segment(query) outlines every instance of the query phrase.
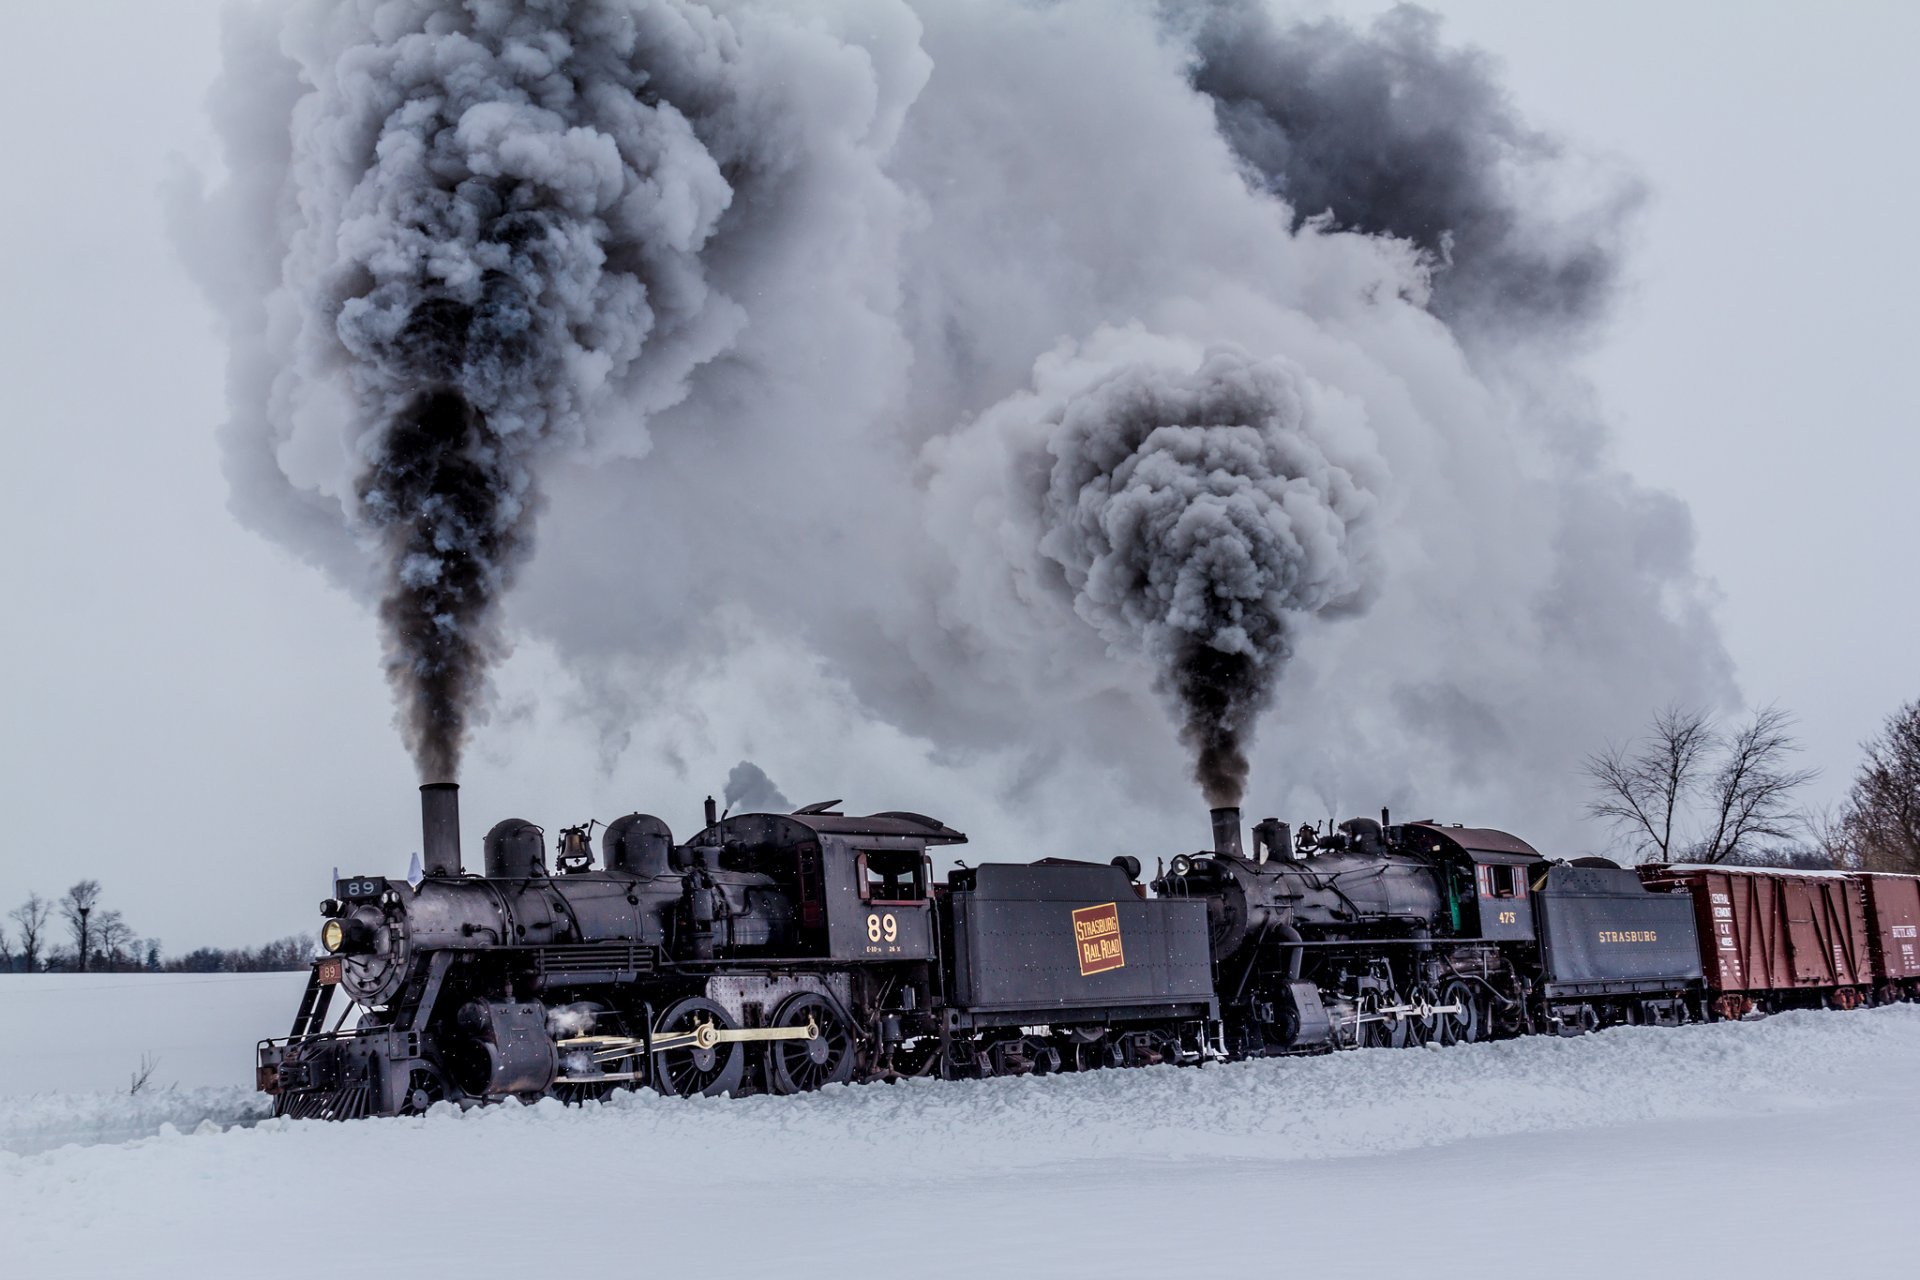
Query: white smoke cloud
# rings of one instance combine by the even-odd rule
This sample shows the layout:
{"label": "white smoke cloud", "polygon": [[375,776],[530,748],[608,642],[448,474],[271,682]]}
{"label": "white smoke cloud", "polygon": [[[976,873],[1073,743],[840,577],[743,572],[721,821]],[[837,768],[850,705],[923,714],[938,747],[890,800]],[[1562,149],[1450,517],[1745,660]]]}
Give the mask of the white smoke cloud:
{"label": "white smoke cloud", "polygon": [[[1297,600],[1270,608],[1289,653],[1251,755],[1249,802],[1306,816],[1325,804],[1409,806],[1517,825],[1548,839],[1574,830],[1578,758],[1662,700],[1724,700],[1732,683],[1693,562],[1685,507],[1620,475],[1565,351],[1604,314],[1631,183],[1584,195],[1559,177],[1578,153],[1524,129],[1483,61],[1445,48],[1429,22],[1402,14],[1371,30],[1291,27],[1254,3],[1188,7],[1093,3],[912,6],[900,1],[629,5],[607,0],[595,10],[679,15],[663,84],[729,192],[717,214],[694,179],[661,251],[699,277],[679,341],[583,369],[562,403],[580,419],[529,465],[547,505],[507,603],[509,624],[567,667],[607,740],[671,752],[647,724],[751,720],[752,751],[809,791],[848,795],[824,763],[861,761],[863,794],[922,787],[929,768],[993,811],[956,815],[967,826],[1109,839],[1190,827],[1191,771],[1146,632],[1082,591],[1099,555],[1061,550],[1053,469],[1077,449],[1065,409],[1097,385],[1184,385],[1214,350],[1282,377],[1303,410],[1279,436],[1311,441],[1352,490],[1309,482],[1313,503],[1338,515]],[[263,55],[275,23],[237,26],[227,93],[235,175],[208,210],[241,252],[204,271],[235,333],[235,424],[227,434],[236,506],[268,532],[351,575],[355,454],[340,424],[356,386],[338,362],[301,354],[314,279],[282,253],[304,223],[288,194],[298,59]],[[1410,208],[1359,156],[1383,127],[1397,156],[1430,157]],[[590,147],[516,161],[589,176]],[[736,669],[775,699],[721,701]],[[1465,112],[1394,113],[1407,96]],[[1324,606],[1367,599],[1365,615],[1340,619]]]}

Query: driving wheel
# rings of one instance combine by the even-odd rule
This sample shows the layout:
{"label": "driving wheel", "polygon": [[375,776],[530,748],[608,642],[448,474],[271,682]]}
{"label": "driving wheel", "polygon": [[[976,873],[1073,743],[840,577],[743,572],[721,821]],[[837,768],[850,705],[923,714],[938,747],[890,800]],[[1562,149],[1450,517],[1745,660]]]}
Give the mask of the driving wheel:
{"label": "driving wheel", "polygon": [[805,1040],[781,1040],[769,1042],[765,1051],[768,1083],[773,1092],[784,1095],[814,1090],[831,1083],[843,1083],[853,1078],[855,1047],[850,1025],[835,1001],[814,992],[802,992],[790,996],[776,1008],[771,1025],[782,1028],[805,1028],[811,1024],[817,1034]]}
{"label": "driving wheel", "polygon": [[[658,1050],[653,1055],[653,1083],[659,1092],[682,1097],[737,1094],[744,1074],[745,1056],[740,1042],[724,1042],[707,1047],[696,1045]],[[656,1039],[693,1033],[705,1025],[718,1030],[736,1030],[736,1024],[719,1005],[702,997],[688,997],[669,1006],[661,1015],[654,1033]]]}

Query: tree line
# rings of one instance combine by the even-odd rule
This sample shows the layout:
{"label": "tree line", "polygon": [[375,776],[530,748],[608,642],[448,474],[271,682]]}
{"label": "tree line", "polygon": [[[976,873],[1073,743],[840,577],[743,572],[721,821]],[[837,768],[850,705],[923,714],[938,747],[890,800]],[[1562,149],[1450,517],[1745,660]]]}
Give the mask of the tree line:
{"label": "tree line", "polygon": [[1834,810],[1810,810],[1796,803],[1799,792],[1818,772],[1797,766],[1800,745],[1792,734],[1792,716],[1776,707],[1765,708],[1730,726],[1705,711],[1677,706],[1659,711],[1642,737],[1589,756],[1584,769],[1592,791],[1587,813],[1611,825],[1621,851],[1631,860],[1875,871],[1920,874],[1920,699],[1889,715],[1880,732],[1867,741],[1847,798]]}
{"label": "tree line", "polygon": [[118,910],[102,906],[103,888],[97,880],[83,878],[51,902],[34,891],[0,923],[0,972],[257,972],[304,969],[316,951],[311,938],[295,935],[250,948],[200,948],[180,956],[165,957],[160,939],[140,936]]}

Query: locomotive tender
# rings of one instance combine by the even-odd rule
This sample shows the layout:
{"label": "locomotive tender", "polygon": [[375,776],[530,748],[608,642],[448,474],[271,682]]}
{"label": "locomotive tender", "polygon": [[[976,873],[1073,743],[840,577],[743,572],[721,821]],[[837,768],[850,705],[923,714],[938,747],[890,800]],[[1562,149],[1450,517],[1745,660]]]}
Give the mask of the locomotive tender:
{"label": "locomotive tender", "polygon": [[[632,813],[604,828],[596,864],[586,827],[561,830],[550,869],[541,828],[512,818],[487,833],[482,876],[461,867],[456,786],[422,786],[424,857],[405,881],[349,876],[323,906],[323,945],[289,1036],[260,1043],[259,1082],[283,1115],[340,1118],[549,1095],[575,1100],[643,1086],[676,1095],[805,1091],[836,1082],[928,1075],[950,1078],[1213,1060],[1552,1031],[1570,1034],[1617,1022],[1673,1023],[1709,1014],[1693,903],[1601,858],[1554,862],[1507,832],[1354,818],[1327,832],[1262,820],[1246,852],[1238,809],[1214,810],[1212,848],[1176,857],[1145,886],[1137,859],[963,865],[935,884],[930,849],[964,843],[965,835],[919,813],[842,814],[831,801],[784,814],[716,815],[683,845],[659,818]],[[337,990],[348,1004],[327,1028]]]}

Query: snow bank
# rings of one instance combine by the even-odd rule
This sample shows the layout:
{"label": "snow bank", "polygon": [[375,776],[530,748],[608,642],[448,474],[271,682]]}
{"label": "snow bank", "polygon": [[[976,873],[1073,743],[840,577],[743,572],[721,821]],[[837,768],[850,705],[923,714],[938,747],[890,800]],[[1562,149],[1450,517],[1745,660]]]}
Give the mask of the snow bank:
{"label": "snow bank", "polygon": [[144,1059],[156,1064],[148,1087],[193,1089],[214,1086],[251,1089],[256,1041],[288,1031],[308,975],[304,972],[246,974],[0,974],[0,1098],[52,1091],[125,1093]]}
{"label": "snow bank", "polygon": [[[1310,1274],[1557,1275],[1678,1274],[1680,1256],[1746,1277],[1856,1275],[1874,1266],[1910,1270],[1910,1190],[1899,1177],[1920,1135],[1920,1006],[1667,1030],[1621,1028],[1591,1037],[1058,1078],[840,1087],[803,1097],[673,1101],[642,1093],[575,1110],[548,1103],[340,1125],[272,1120],[191,1134],[181,1122],[135,1142],[0,1154],[0,1236],[27,1275],[96,1275],[103,1256],[139,1259],[141,1275],[250,1276],[271,1256],[298,1274],[332,1274],[327,1257],[354,1249],[349,1275],[506,1274],[593,1261],[607,1266],[692,1252],[702,1274],[978,1276],[989,1258],[1034,1275]],[[118,1098],[86,1119],[105,1135],[107,1114],[142,1102]]]}
{"label": "snow bank", "polygon": [[130,1096],[126,1094],[46,1094],[0,1099],[0,1150],[24,1155],[72,1144],[118,1143],[167,1131],[218,1131],[230,1125],[253,1123],[270,1115],[270,1101],[262,1094],[235,1088],[164,1088]]}

